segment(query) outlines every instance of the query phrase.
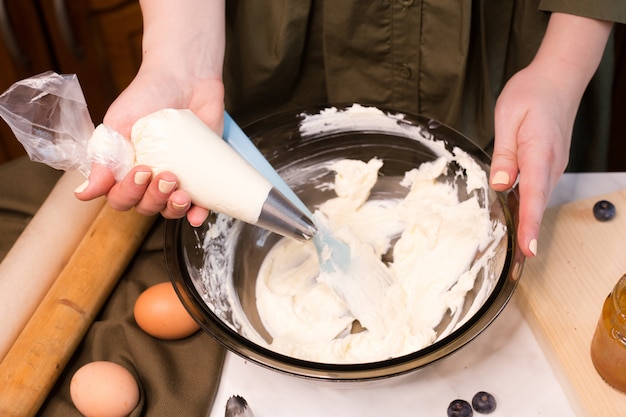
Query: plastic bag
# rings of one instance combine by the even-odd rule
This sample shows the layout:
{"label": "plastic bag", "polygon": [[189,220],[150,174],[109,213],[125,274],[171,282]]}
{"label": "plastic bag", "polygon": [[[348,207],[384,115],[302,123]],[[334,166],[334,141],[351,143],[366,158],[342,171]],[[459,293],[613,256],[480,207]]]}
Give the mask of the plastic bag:
{"label": "plastic bag", "polygon": [[90,174],[92,162],[98,163],[111,169],[118,181],[133,167],[134,153],[131,143],[120,134],[102,125],[98,127],[98,139],[91,140],[95,128],[90,116],[83,93],[76,75],[62,75],[49,71],[17,82],[0,96],[0,115],[8,124],[18,140],[24,147],[31,160],[43,163],[57,169],[67,171],[76,169],[86,176]]}

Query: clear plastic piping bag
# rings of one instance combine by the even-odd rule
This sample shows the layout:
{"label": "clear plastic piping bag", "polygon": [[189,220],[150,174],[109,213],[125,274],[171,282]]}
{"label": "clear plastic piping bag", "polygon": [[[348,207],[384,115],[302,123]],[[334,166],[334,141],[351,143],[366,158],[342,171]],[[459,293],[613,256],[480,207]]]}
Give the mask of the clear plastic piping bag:
{"label": "clear plastic piping bag", "polygon": [[91,169],[91,164],[95,162],[111,169],[117,179],[121,179],[133,167],[134,153],[131,143],[117,132],[108,129],[108,135],[100,135],[105,138],[106,143],[91,143],[90,138],[95,129],[83,93],[76,75],[62,75],[48,71],[17,82],[0,95],[0,115],[8,124],[18,140],[23,146],[31,160],[43,163],[53,168],[65,171],[77,170],[87,177]]}

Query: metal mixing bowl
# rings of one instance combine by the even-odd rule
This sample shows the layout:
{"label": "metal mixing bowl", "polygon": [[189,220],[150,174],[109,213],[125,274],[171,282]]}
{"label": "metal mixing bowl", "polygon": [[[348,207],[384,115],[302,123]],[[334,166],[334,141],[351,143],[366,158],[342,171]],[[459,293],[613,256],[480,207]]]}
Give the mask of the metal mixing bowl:
{"label": "metal mixing bowl", "polygon": [[[167,221],[165,254],[169,273],[182,302],[201,327],[232,352],[268,368],[292,375],[320,380],[343,381],[375,380],[405,374],[432,363],[459,349],[478,335],[497,317],[512,295],[521,273],[524,260],[516,241],[518,198],[515,192],[497,193],[490,190],[483,200],[490,211],[492,219],[499,219],[507,228],[506,236],[499,242],[496,255],[490,263],[493,280],[478,279],[473,290],[467,294],[463,314],[467,315],[463,324],[431,345],[407,355],[377,362],[354,364],[335,364],[306,361],[286,356],[263,347],[242,330],[242,321],[256,330],[257,336],[271,340],[260,319],[255,300],[255,284],[258,270],[266,254],[280,237],[256,227],[213,213],[207,222],[223,221],[228,224],[229,232],[207,240],[208,223],[198,228],[192,228],[186,220]],[[470,154],[488,174],[490,160],[488,155],[466,137],[440,123],[418,115],[400,114],[381,109],[384,114],[393,123],[373,126],[365,119],[340,128],[326,126],[323,121],[327,108],[312,108],[276,115],[247,126],[245,130],[270,162],[308,206],[312,207],[334,196],[334,191],[317,185],[331,181],[334,173],[328,170],[328,161],[346,158],[368,160],[376,156],[385,162],[380,172],[383,186],[374,189],[373,198],[393,197],[402,192],[392,185],[409,170],[436,157],[436,148],[429,142],[443,144],[447,150],[457,147]],[[463,177],[455,176],[454,170],[440,181],[457,181],[461,199],[466,198]],[[320,124],[302,133],[302,121],[312,114]],[[486,297],[478,308],[471,308],[473,298],[486,289]],[[415,127],[427,141],[414,139]],[[225,254],[226,241],[236,249]],[[348,106],[336,106],[329,109],[345,110]],[[438,331],[445,327],[445,318]]]}

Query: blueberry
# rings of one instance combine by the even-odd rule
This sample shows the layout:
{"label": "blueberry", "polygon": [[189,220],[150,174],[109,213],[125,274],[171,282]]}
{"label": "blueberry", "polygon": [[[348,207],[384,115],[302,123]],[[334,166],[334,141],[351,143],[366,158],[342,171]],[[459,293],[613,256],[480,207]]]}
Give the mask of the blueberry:
{"label": "blueberry", "polygon": [[593,213],[596,219],[600,221],[606,221],[610,220],[614,218],[616,214],[616,209],[613,203],[606,200],[597,201],[593,207]]}
{"label": "blueberry", "polygon": [[450,403],[448,407],[447,412],[448,417],[473,417],[473,412],[472,408],[468,402],[464,400],[460,399],[456,399]]}
{"label": "blueberry", "polygon": [[496,402],[494,397],[489,393],[484,391],[480,391],[473,396],[472,402],[472,406],[478,413],[487,414],[493,412],[496,408]]}

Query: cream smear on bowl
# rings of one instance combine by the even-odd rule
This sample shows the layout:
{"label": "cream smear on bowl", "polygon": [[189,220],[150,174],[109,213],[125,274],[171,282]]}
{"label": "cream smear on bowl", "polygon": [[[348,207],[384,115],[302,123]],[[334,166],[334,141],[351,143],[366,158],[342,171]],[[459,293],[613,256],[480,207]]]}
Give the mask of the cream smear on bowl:
{"label": "cream smear on bowl", "polygon": [[[389,307],[380,329],[359,329],[346,305],[319,276],[319,268],[314,245],[281,238],[267,254],[260,268],[256,284],[256,305],[260,319],[271,337],[260,336],[243,312],[234,285],[219,278],[232,274],[232,262],[212,256],[202,275],[206,287],[223,293],[217,297],[214,293],[206,300],[216,315],[220,316],[240,333],[262,346],[285,355],[321,363],[363,363],[383,360],[415,352],[450,334],[472,316],[490,294],[497,275],[489,265],[499,243],[507,233],[503,223],[492,219],[484,201],[488,188],[486,172],[467,153],[458,148],[448,151],[442,141],[433,140],[420,127],[399,123],[402,115],[390,116],[377,109],[354,105],[342,111],[332,108],[315,115],[305,115],[300,125],[301,136],[331,133],[353,127],[359,130],[378,131],[412,138],[427,146],[437,157],[410,170],[397,180],[397,186],[407,191],[392,198],[371,198],[371,191],[381,179],[379,171],[386,161],[375,157],[367,161],[346,159],[330,161],[326,168],[335,174],[333,180],[318,185],[333,190],[336,195],[316,207],[316,215],[327,217],[340,237],[345,229],[370,246],[377,257],[392,259],[388,267],[396,282],[383,294]],[[228,253],[229,240],[236,241],[237,226],[221,216],[208,231],[204,249],[220,240]],[[469,198],[460,199],[457,182],[437,180],[442,176],[462,177]],[[468,311],[464,300],[479,279],[483,281]]]}

